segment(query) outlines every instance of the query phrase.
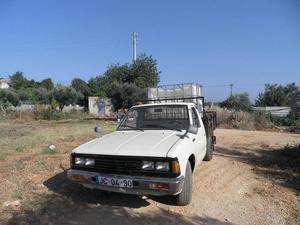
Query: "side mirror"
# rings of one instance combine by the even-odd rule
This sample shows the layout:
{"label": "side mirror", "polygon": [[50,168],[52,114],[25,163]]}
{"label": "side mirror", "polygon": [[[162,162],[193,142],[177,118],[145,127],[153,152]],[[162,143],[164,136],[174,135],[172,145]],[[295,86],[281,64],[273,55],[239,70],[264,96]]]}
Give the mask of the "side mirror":
{"label": "side mirror", "polygon": [[101,129],[100,125],[98,123],[94,129],[94,131],[95,131],[98,138],[100,137]]}
{"label": "side mirror", "polygon": [[188,132],[193,134],[197,134],[198,132],[198,127],[193,125],[190,125],[188,128]]}

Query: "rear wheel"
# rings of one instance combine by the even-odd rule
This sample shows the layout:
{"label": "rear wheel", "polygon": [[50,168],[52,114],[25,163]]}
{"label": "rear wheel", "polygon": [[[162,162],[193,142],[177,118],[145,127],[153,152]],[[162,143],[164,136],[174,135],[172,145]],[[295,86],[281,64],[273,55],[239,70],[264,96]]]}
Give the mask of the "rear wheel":
{"label": "rear wheel", "polygon": [[191,167],[190,162],[188,162],[186,168],[184,182],[183,188],[181,193],[177,195],[176,196],[176,204],[182,206],[188,205],[191,201],[192,197],[192,171]]}
{"label": "rear wheel", "polygon": [[208,137],[207,139],[206,154],[204,158],[204,161],[208,161],[212,160],[213,156],[214,145],[213,145],[212,141],[212,137]]}

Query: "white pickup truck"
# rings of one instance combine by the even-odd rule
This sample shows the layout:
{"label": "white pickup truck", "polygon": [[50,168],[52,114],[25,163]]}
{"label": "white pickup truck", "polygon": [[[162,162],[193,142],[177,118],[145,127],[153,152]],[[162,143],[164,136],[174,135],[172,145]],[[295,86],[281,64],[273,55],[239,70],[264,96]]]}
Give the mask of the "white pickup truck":
{"label": "white pickup truck", "polygon": [[86,187],[94,189],[140,195],[173,195],[176,199],[177,205],[186,205],[190,203],[192,196],[192,177],[194,172],[203,159],[208,160],[212,160],[215,140],[215,136],[213,136],[214,124],[213,117],[207,112],[203,112],[202,118],[193,103],[172,103],[159,103],[138,105],[131,108],[121,122],[115,131],[102,137],[97,138],[74,149],[71,155],[71,168],[68,172],[68,178],[73,181],[79,182]]}

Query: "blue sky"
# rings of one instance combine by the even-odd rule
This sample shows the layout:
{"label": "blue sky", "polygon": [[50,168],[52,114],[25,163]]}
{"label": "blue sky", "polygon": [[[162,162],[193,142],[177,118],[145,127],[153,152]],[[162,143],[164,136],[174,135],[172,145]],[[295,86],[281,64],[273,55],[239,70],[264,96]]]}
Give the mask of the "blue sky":
{"label": "blue sky", "polygon": [[112,63],[124,63],[132,61],[131,31],[138,31],[138,53],[151,54],[158,62],[158,66],[161,71],[161,84],[167,84],[187,82],[196,82],[204,85],[205,96],[210,100],[221,100],[228,96],[230,83],[234,84],[233,92],[249,92],[253,100],[259,91],[262,91],[264,83],[283,83],[296,82],[299,86],[300,80],[300,0],[234,0],[180,1],[112,0],[108,1],[76,0],[40,0],[32,1],[0,0],[0,76],[4,77],[12,74],[16,71],[23,71],[28,78],[40,80],[50,77],[56,82],[69,84],[73,77],[79,77],[87,81],[90,77],[103,73],[108,65]]}

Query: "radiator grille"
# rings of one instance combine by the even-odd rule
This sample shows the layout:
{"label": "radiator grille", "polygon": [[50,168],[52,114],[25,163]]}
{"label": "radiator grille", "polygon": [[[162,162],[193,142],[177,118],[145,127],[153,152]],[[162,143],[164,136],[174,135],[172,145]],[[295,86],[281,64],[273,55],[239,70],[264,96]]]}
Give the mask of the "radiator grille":
{"label": "radiator grille", "polygon": [[[107,174],[125,175],[146,176],[151,176],[158,177],[156,176],[170,177],[174,177],[174,174],[170,172],[163,172],[147,171],[141,170],[142,161],[170,161],[172,160],[169,158],[156,158],[125,156],[112,156],[102,155],[80,154],[73,154],[72,157],[73,162],[72,165],[72,169],[76,169],[97,172]],[[74,165],[74,157],[78,157],[95,158],[95,166],[84,166]]]}

